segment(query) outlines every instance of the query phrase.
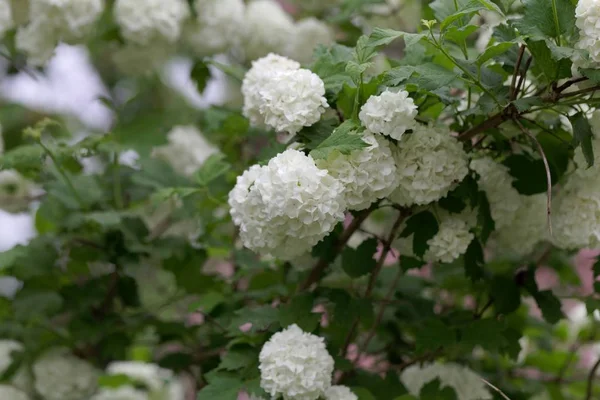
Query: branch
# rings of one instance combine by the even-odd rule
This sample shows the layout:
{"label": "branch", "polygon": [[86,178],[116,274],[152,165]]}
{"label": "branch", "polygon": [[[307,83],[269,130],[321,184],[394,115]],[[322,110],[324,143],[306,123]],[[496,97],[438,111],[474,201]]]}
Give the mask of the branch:
{"label": "branch", "polygon": [[591,92],[596,92],[594,91],[600,90],[600,85],[595,85],[595,86],[572,92],[565,93],[560,95],[559,98],[566,98],[570,97]]}
{"label": "branch", "polygon": [[520,78],[516,89],[516,93],[517,95],[522,88],[524,89],[524,83],[526,76],[528,70],[532,62],[533,58],[534,57],[529,57],[525,65],[523,73]]}
{"label": "branch", "polygon": [[535,143],[542,158],[545,167],[547,183],[547,219],[548,227],[551,237],[552,235],[551,213],[552,203],[552,181],[551,174],[548,161],[542,146],[535,136],[521,124],[521,123],[516,116],[514,120],[521,130]]}
{"label": "branch", "polygon": [[498,388],[483,378],[480,378],[483,382],[494,390],[498,393],[506,400],[512,400]]}
{"label": "branch", "polygon": [[592,400],[593,390],[593,382],[597,371],[600,366],[600,358],[594,365],[591,370],[588,376],[587,383],[587,387],[586,396],[585,400]]}
{"label": "branch", "polygon": [[588,78],[586,77],[578,77],[580,78],[575,78],[566,82],[562,85],[556,88],[556,92],[560,93],[562,92],[571,86],[578,83],[588,80]]}
{"label": "branch", "polygon": [[352,221],[339,238],[334,248],[334,255],[332,258],[328,257],[322,257],[312,269],[306,280],[299,286],[298,291],[302,291],[308,289],[313,284],[319,280],[325,270],[335,259],[344,248],[349,239],[360,226],[374,210],[376,208],[372,207],[359,213]]}
{"label": "branch", "polygon": [[510,100],[512,101],[516,99],[519,90],[516,86],[517,81],[517,77],[519,74],[519,72],[522,60],[526,46],[523,43],[520,47],[517,60],[512,78],[510,89]]}
{"label": "branch", "polygon": [[492,129],[498,126],[509,119],[510,119],[504,111],[491,117],[482,123],[464,132],[458,136],[458,139],[462,141],[468,141],[480,133],[482,133],[490,129]]}

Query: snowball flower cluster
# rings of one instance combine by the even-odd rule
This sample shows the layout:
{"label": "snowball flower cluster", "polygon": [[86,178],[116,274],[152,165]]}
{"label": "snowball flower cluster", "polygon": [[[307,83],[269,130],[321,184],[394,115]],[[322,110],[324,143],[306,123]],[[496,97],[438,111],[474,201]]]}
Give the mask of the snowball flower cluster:
{"label": "snowball flower cluster", "polygon": [[456,393],[458,400],[491,400],[493,397],[485,384],[478,375],[468,368],[454,363],[434,363],[422,367],[418,365],[411,366],[403,371],[400,377],[402,382],[412,395],[418,396],[423,386],[432,381],[439,379],[442,387],[451,387]]}
{"label": "snowball flower cluster", "polygon": [[2,38],[7,31],[12,28],[13,24],[14,24],[12,12],[12,8],[9,0],[0,0],[0,38]]}
{"label": "snowball flower cluster", "polygon": [[153,154],[158,157],[168,161],[176,171],[186,176],[190,176],[199,169],[210,156],[218,152],[217,148],[205,139],[201,132],[195,126],[176,126],[168,133],[168,145],[162,146],[154,149]]}
{"label": "snowball flower cluster", "polygon": [[276,53],[285,54],[287,47],[291,41],[294,30],[294,22],[290,16],[286,13],[276,1],[272,0],[255,0],[247,4],[245,16],[245,24],[246,34],[242,44],[247,60],[253,60],[263,57],[272,52]]}
{"label": "snowball flower cluster", "polygon": [[82,360],[73,356],[62,350],[51,350],[47,352],[34,363],[32,368],[35,387],[36,391],[43,394],[45,400],[85,400],[89,399],[96,389],[98,377],[98,373],[93,366]]}
{"label": "snowball flower cluster", "polygon": [[360,121],[370,132],[382,134],[400,141],[402,136],[408,129],[412,129],[415,125],[415,118],[418,112],[417,107],[412,99],[408,97],[408,92],[401,90],[397,92],[387,90],[377,96],[371,96],[362,107],[359,114]]}
{"label": "snowball flower cluster", "polygon": [[325,170],[319,169],[312,158],[296,150],[290,149],[270,160],[267,166],[253,166],[237,179],[237,184],[229,194],[230,211],[234,222],[240,228],[240,237],[244,245],[248,248],[262,254],[270,254],[281,259],[290,260],[307,252],[317,243],[327,235],[344,216],[345,205],[342,184]]}
{"label": "snowball flower cluster", "polygon": [[116,388],[104,388],[91,400],[140,400],[144,399],[163,400],[185,400],[185,391],[183,386],[179,380],[173,375],[172,371],[161,368],[158,365],[139,362],[113,362],[108,367],[106,372],[110,375],[123,375],[134,381],[144,388],[134,387],[127,385]]}
{"label": "snowball flower cluster", "polygon": [[348,387],[344,386],[331,386],[325,393],[325,400],[358,400],[358,396],[353,393]]}
{"label": "snowball flower cluster", "polygon": [[7,385],[0,384],[0,399],[11,400],[30,400],[30,397],[25,393],[11,386]]}
{"label": "snowball flower cluster", "polygon": [[294,4],[303,9],[308,11],[315,12],[319,12],[327,9],[328,8],[333,7],[340,4],[342,0],[293,0],[289,2]]}
{"label": "snowball flower cluster", "polygon": [[294,27],[293,35],[288,46],[287,53],[291,58],[305,64],[310,63],[315,48],[319,45],[330,45],[333,41],[333,33],[328,25],[317,19],[312,17],[298,21]]}
{"label": "snowball flower cluster", "polygon": [[184,22],[190,14],[189,7],[186,0],[116,0],[114,7],[114,13],[115,19],[121,30],[123,37],[129,42],[142,46],[153,45],[155,41],[159,42],[174,43],[179,39],[182,31]]}
{"label": "snowball flower cluster", "polygon": [[200,56],[208,56],[222,53],[240,44],[245,32],[244,18],[245,16],[245,5],[243,0],[196,0],[194,6],[196,13],[196,18],[187,25],[184,35],[187,42],[196,54]]}
{"label": "snowball flower cluster", "polygon": [[304,332],[295,324],[273,335],[263,347],[259,355],[259,367],[261,374],[261,387],[274,398],[282,396],[284,400],[316,400],[323,396],[326,390],[330,387],[334,365],[334,361],[327,350],[323,338]]}
{"label": "snowball flower cluster", "polygon": [[587,51],[594,62],[600,62],[600,5],[597,0],[579,0],[577,5],[575,14],[576,18],[576,25],[579,30],[580,39],[576,47]]}
{"label": "snowball flower cluster", "polygon": [[338,151],[332,151],[327,159],[317,161],[317,167],[328,170],[330,174],[344,185],[344,195],[349,210],[361,210],[367,208],[374,202],[389,195],[396,188],[397,180],[397,174],[395,162],[389,143],[383,138],[370,134],[365,134],[362,139],[371,146],[361,149],[355,150],[346,156]]}
{"label": "snowball flower cluster", "polygon": [[399,187],[389,196],[393,201],[401,205],[406,206],[415,204],[424,205],[440,199],[456,186],[468,173],[467,162],[467,156],[458,140],[451,136],[449,131],[442,127],[416,125],[412,134],[400,141],[394,151],[399,179]]}
{"label": "snowball flower cluster", "polygon": [[280,56],[271,54],[254,62],[250,70],[245,77],[242,86],[244,101],[243,114],[248,117],[253,125],[266,125],[278,131],[294,134],[306,126],[310,126],[319,121],[328,106],[325,96],[325,89],[323,81],[315,74],[309,70],[300,68],[298,63]]}

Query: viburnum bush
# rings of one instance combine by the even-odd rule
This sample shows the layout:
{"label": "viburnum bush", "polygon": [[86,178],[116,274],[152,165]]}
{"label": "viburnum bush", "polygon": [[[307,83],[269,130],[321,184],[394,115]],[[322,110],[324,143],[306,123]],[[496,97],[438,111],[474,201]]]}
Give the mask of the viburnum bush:
{"label": "viburnum bush", "polygon": [[[30,213],[38,235],[0,254],[0,400],[587,400],[600,399],[600,260],[600,149],[600,0],[88,0],[0,0],[1,53],[9,73],[40,77],[60,44],[84,46],[107,91],[98,101],[111,113],[112,125],[105,131],[93,130],[68,116],[41,112],[3,100],[0,110],[0,208],[10,213]],[[164,80],[165,65],[176,56],[192,60],[189,77],[199,93],[219,81],[223,102],[199,109]]]}

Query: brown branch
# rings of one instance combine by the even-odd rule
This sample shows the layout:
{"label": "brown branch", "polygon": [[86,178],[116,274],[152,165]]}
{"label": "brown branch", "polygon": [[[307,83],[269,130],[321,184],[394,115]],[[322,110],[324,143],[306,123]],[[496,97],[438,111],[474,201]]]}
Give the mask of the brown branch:
{"label": "brown branch", "polygon": [[532,62],[533,58],[534,57],[529,57],[525,65],[523,73],[520,77],[516,90],[516,95],[520,92],[523,87],[524,90],[524,83],[527,73],[528,70]]}
{"label": "brown branch", "polygon": [[555,91],[559,93],[563,92],[565,90],[571,86],[578,83],[588,80],[588,78],[586,77],[578,77],[580,78],[575,78],[566,82],[562,85],[556,88]]}
{"label": "brown branch", "polygon": [[484,383],[490,387],[495,391],[501,395],[505,400],[512,400],[498,388],[483,378],[480,378]]}
{"label": "brown branch", "polygon": [[517,60],[512,78],[510,89],[510,100],[513,101],[516,99],[518,92],[518,87],[516,87],[517,79],[518,76],[520,72],[520,68],[522,61],[522,60],[526,46],[524,44],[520,46],[520,47]]}
{"label": "brown branch", "polygon": [[333,258],[325,257],[321,258],[312,269],[306,280],[299,286],[298,291],[307,290],[310,286],[318,281],[321,277],[326,268],[330,265],[344,248],[350,238],[360,226],[374,210],[376,208],[372,207],[362,211],[356,216],[338,239],[335,245]]}
{"label": "brown branch", "polygon": [[497,127],[510,118],[504,111],[491,117],[480,124],[464,132],[458,136],[459,140],[464,141],[468,141],[477,135],[486,131]]}
{"label": "brown branch", "polygon": [[570,97],[591,92],[596,92],[594,91],[600,90],[600,85],[596,85],[591,87],[576,91],[560,94],[559,98],[566,98]]}
{"label": "brown branch", "polygon": [[600,366],[600,358],[594,365],[591,370],[588,376],[587,381],[587,385],[586,396],[585,400],[592,400],[593,390],[593,382],[597,371]]}
{"label": "brown branch", "polygon": [[547,183],[547,219],[548,227],[551,237],[552,235],[551,213],[552,203],[552,181],[551,174],[548,161],[545,153],[540,143],[534,135],[526,128],[520,122],[516,116],[514,120],[521,130],[524,133],[535,143],[542,158],[545,167]]}

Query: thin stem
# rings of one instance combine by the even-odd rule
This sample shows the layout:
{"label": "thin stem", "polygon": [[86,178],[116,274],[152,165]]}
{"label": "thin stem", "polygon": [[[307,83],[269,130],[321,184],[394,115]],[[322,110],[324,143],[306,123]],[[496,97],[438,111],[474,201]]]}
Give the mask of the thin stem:
{"label": "thin stem", "polygon": [[588,374],[587,385],[586,396],[585,400],[592,400],[593,390],[593,382],[597,371],[600,366],[600,358],[594,365],[590,371],[589,376]]}
{"label": "thin stem", "polygon": [[38,142],[43,149],[53,162],[57,170],[63,179],[65,183],[69,188],[76,200],[82,208],[87,208],[84,202],[80,196],[72,182],[60,164],[55,156],[50,149],[46,146],[44,144],[40,139]]}
{"label": "thin stem", "polygon": [[510,89],[510,99],[511,101],[515,100],[518,93],[518,89],[516,88],[517,78],[519,74],[522,60],[525,50],[525,46],[524,44],[520,46],[520,47],[517,60],[513,74]]}
{"label": "thin stem", "polygon": [[556,2],[556,0],[552,0],[552,5],[554,21],[556,29],[557,34],[556,41],[558,46],[561,46],[560,27],[560,26],[557,7]]}
{"label": "thin stem", "polygon": [[484,383],[490,387],[495,391],[501,395],[505,400],[512,400],[498,388],[483,378],[480,378]]}
{"label": "thin stem", "polygon": [[566,93],[560,95],[560,98],[566,98],[588,93],[600,90],[600,85],[596,85],[596,86],[591,87],[580,90],[574,92],[570,92]]}
{"label": "thin stem", "polygon": [[578,83],[588,80],[588,78],[586,77],[580,77],[578,78],[574,78],[566,82],[562,85],[556,88],[556,92],[560,93],[562,92],[571,86]]}
{"label": "thin stem", "polygon": [[113,164],[112,168],[113,172],[113,192],[116,209],[123,209],[124,207],[120,174],[119,153],[115,152],[113,160]]}
{"label": "thin stem", "polygon": [[516,94],[518,94],[521,90],[522,87],[523,89],[523,93],[527,92],[525,86],[524,88],[524,83],[527,73],[528,70],[532,62],[533,58],[534,57],[529,57],[525,64],[523,73],[520,77],[516,90]]}

